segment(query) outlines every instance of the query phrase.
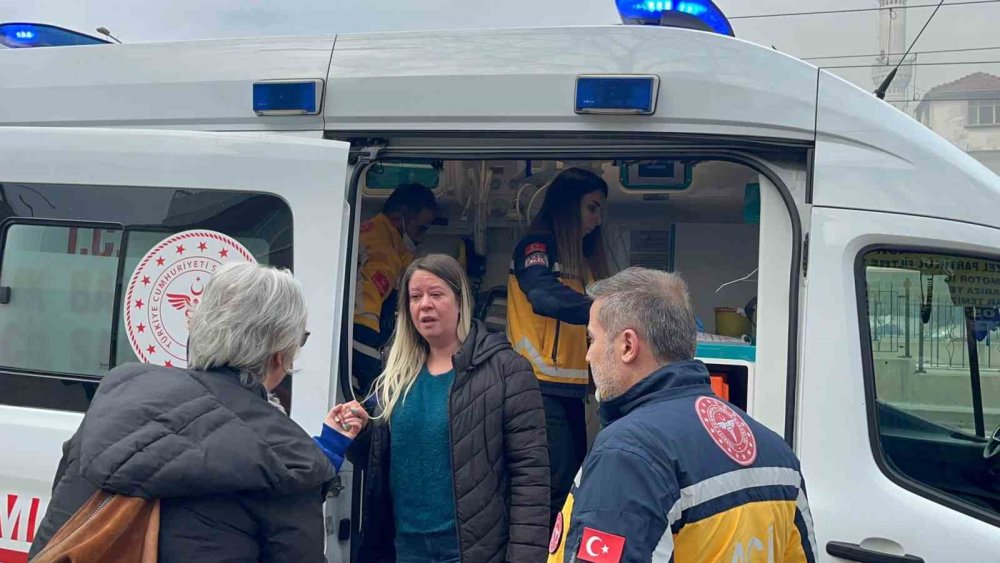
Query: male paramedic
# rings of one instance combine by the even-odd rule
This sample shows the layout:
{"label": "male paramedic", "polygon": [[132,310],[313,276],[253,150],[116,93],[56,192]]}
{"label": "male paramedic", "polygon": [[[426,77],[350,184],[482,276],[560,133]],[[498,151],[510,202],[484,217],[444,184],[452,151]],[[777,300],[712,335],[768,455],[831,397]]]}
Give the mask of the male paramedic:
{"label": "male paramedic", "polygon": [[783,439],[735,407],[713,395],[706,366],[694,359],[697,330],[686,284],[677,275],[641,268],[630,268],[587,289],[594,299],[587,328],[591,341],[587,354],[597,389],[603,426],[552,532],[549,563],[576,561],[599,563],[636,562],[816,562],[817,555],[810,513],[798,460]]}
{"label": "male paramedic", "polygon": [[419,184],[404,184],[397,187],[385,202],[380,213],[363,223],[360,228],[358,277],[355,301],[353,349],[353,371],[362,399],[370,394],[373,383],[381,371],[382,365],[380,349],[387,343],[394,329],[396,307],[398,302],[397,287],[400,277],[415,257],[416,247],[423,239],[436,215],[437,206],[434,194],[429,188]]}

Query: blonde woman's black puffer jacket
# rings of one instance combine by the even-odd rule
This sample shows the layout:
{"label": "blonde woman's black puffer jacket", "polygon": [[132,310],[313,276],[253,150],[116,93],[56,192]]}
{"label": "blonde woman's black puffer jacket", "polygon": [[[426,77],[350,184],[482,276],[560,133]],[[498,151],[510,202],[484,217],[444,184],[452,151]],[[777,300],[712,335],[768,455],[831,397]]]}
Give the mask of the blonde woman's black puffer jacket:
{"label": "blonde woman's black puffer jacket", "polygon": [[[546,560],[549,537],[549,469],[544,412],[538,384],[529,363],[511,348],[504,335],[489,332],[482,323],[475,321],[469,336],[454,358],[456,374],[449,401],[452,464],[460,554],[463,563],[533,562]],[[360,563],[394,561],[394,513],[389,481],[390,464],[400,460],[390,460],[391,431],[388,423],[371,423],[349,450],[348,459],[365,469],[364,508],[356,561]]]}

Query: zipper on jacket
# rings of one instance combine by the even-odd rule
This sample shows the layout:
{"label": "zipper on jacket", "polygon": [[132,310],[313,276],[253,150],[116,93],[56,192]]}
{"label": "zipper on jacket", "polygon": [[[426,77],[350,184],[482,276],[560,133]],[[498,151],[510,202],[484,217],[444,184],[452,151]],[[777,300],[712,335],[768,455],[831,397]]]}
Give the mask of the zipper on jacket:
{"label": "zipper on jacket", "polygon": [[[95,516],[113,499],[114,495],[112,494],[106,496],[99,504],[84,520],[80,525],[84,524],[90,520]],[[50,551],[58,545],[61,545],[68,538],[64,538],[58,542],[49,542],[35,557],[37,558]]]}
{"label": "zipper on jacket", "polygon": [[101,502],[90,514],[84,521],[85,523],[91,519],[111,501],[114,495],[107,495]]}
{"label": "zipper on jacket", "polygon": [[[454,387],[459,374],[456,369],[456,374],[451,383],[448,392],[448,420],[449,450],[452,468],[451,468],[453,491],[453,502],[455,517],[455,529],[460,561],[464,560],[462,556],[463,552],[460,524],[458,518],[457,481],[455,477],[455,461],[453,437],[452,424],[453,419],[452,406],[452,398]],[[453,356],[453,368],[455,364]]]}
{"label": "zipper on jacket", "polygon": [[561,321],[557,319],[556,324],[555,333],[555,337],[551,357],[553,363],[553,367],[558,367],[557,360],[560,336]]}

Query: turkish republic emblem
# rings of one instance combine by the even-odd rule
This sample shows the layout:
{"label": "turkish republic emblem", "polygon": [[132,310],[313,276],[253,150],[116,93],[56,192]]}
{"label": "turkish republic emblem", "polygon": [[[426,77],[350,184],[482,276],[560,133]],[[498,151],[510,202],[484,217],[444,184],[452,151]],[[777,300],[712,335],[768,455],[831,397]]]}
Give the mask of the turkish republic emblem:
{"label": "turkish republic emblem", "polygon": [[123,302],[123,316],[130,346],[141,362],[180,368],[187,367],[188,322],[195,307],[199,304],[205,285],[219,266],[231,262],[257,262],[246,248],[234,239],[218,232],[206,230],[190,230],[172,235],[154,246],[140,261],[129,281]]}
{"label": "turkish republic emblem", "polygon": [[757,448],[755,437],[749,425],[728,405],[722,401],[713,397],[701,396],[695,403],[696,412],[705,429],[713,440],[724,453],[739,465],[749,466],[756,460]]}

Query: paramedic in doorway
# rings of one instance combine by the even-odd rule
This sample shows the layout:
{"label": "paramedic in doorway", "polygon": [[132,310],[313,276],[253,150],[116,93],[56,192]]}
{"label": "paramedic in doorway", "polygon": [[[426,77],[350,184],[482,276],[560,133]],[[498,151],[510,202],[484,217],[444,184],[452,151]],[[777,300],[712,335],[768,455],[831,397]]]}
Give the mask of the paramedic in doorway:
{"label": "paramedic in doorway", "polygon": [[159,563],[185,563],[226,561],[291,562],[324,562],[323,502],[336,470],[327,458],[340,458],[347,443],[366,421],[362,412],[342,420],[343,440],[326,434],[324,451],[268,397],[287,375],[306,338],[307,311],[301,287],[288,271],[241,263],[221,266],[207,283],[201,301],[191,317],[187,370],[146,364],[128,364],[117,367],[103,379],[78,431],[64,446],[53,489],[52,499],[30,551],[33,557],[98,488],[116,494],[160,499]]}
{"label": "paramedic in doorway", "polygon": [[528,233],[515,247],[508,284],[508,335],[515,350],[528,359],[541,387],[545,410],[551,471],[550,526],[562,507],[574,476],[586,455],[587,441],[585,402],[589,387],[589,373],[586,358],[586,330],[591,300],[585,293],[586,284],[609,275],[601,225],[608,189],[607,185],[597,174],[578,168],[570,168],[557,176],[548,187],[541,208]]}
{"label": "paramedic in doorway", "polygon": [[782,438],[730,404],[713,395],[706,366],[693,359],[696,347],[695,321],[686,285],[678,275],[640,268],[630,268],[588,289],[594,299],[588,329],[591,340],[588,355],[596,385],[603,426],[554,528],[550,544],[550,562],[678,562],[729,561],[814,562],[818,558],[806,494],[798,460]]}
{"label": "paramedic in doorway", "polygon": [[379,411],[348,451],[349,459],[366,469],[358,562],[433,563],[515,563],[544,561],[548,537],[548,466],[542,399],[529,364],[512,350],[504,335],[488,332],[484,324],[472,317],[472,296],[463,270],[454,258],[437,253],[413,261],[403,277],[397,329],[393,338],[385,370],[375,384]]}
{"label": "paramedic in doorway", "polygon": [[435,197],[430,189],[420,184],[404,184],[397,187],[385,202],[380,213],[363,223],[360,228],[358,273],[355,305],[352,360],[354,374],[362,397],[369,397],[375,379],[382,370],[381,349],[388,341],[394,329],[398,282],[402,274],[415,258],[416,247],[423,239],[435,217],[437,207]]}

